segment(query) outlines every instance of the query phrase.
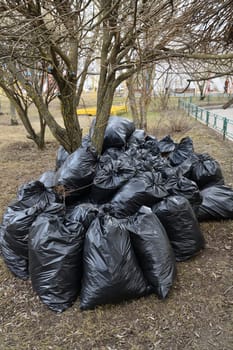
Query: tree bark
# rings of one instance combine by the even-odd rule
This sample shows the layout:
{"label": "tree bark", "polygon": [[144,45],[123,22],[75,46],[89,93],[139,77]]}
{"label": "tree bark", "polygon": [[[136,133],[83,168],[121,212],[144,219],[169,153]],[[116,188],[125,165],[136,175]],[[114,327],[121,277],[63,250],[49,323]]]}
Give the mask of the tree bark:
{"label": "tree bark", "polygon": [[92,142],[96,149],[99,155],[101,154],[103,145],[105,131],[108,121],[110,114],[111,108],[113,101],[114,94],[114,90],[112,87],[108,87],[106,93],[103,97],[102,100],[98,100],[99,109],[97,105],[97,107],[96,122],[93,135],[92,138]]}
{"label": "tree bark", "polygon": [[61,109],[65,127],[69,141],[70,144],[69,149],[72,152],[78,148],[81,144],[82,136],[82,131],[78,122],[77,109],[77,102],[75,89],[69,88],[67,88],[65,92],[63,90],[63,94],[60,96],[61,104]]}
{"label": "tree bark", "polygon": [[[151,100],[153,89],[154,74],[155,68],[153,64],[152,66],[147,68],[140,72],[136,73],[136,75],[129,78],[126,83],[127,85],[130,108],[136,128],[142,128],[147,130],[147,116],[148,110]],[[135,94],[136,89],[140,95],[139,99],[137,101]]]}
{"label": "tree bark", "polygon": [[[68,152],[72,152],[78,148],[81,144],[82,138],[82,131],[78,119],[77,113],[78,97],[82,96],[76,93],[77,77],[78,47],[78,43],[74,40],[70,39],[69,46],[70,44],[70,50],[68,54],[67,53],[68,64],[66,76],[61,75],[61,71],[57,57],[58,51],[56,46],[51,46],[51,54],[53,61],[53,66],[52,72],[53,76],[59,87],[61,106],[61,110],[63,118],[65,129],[66,136],[69,142],[69,147],[63,145]],[[87,73],[87,67],[83,73],[85,77]],[[61,52],[59,49],[59,55]],[[49,128],[51,126],[48,124]]]}
{"label": "tree bark", "polygon": [[146,105],[146,100],[145,102],[144,96],[141,96],[140,100],[139,101],[140,117],[140,126],[139,126],[140,128],[145,130],[146,132],[147,130],[147,109],[148,109]]}
{"label": "tree bark", "polygon": [[224,109],[226,109],[230,107],[233,103],[233,98],[232,98],[221,107]]}
{"label": "tree bark", "polygon": [[206,96],[205,95],[204,91],[205,85],[205,81],[203,82],[202,80],[201,82],[197,81],[197,83],[200,93],[200,100],[204,100]]}
{"label": "tree bark", "polygon": [[126,83],[128,91],[129,106],[133,119],[136,128],[140,128],[140,118],[139,113],[137,108],[137,104],[136,100],[134,83],[133,80],[134,80],[133,77],[129,77],[131,78],[127,79]]}
{"label": "tree bark", "polygon": [[9,100],[10,102],[10,109],[11,121],[11,125],[13,126],[18,125],[18,120],[17,120],[15,107],[11,100]]}

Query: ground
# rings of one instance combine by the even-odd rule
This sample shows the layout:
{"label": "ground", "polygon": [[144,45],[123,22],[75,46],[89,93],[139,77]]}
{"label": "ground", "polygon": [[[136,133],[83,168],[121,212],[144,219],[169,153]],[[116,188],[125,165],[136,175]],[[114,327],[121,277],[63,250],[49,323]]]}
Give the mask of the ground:
{"label": "ground", "polygon": [[[206,240],[206,248],[196,257],[186,262],[177,264],[178,275],[169,296],[165,301],[160,301],[155,295],[119,304],[100,307],[94,310],[81,312],[79,308],[79,300],[69,309],[61,314],[56,314],[43,305],[33,291],[30,281],[25,282],[13,277],[0,257],[0,350],[91,350],[150,350],[232,350],[233,338],[233,263],[233,252],[232,248],[233,232],[233,221],[202,223],[201,227]],[[48,135],[49,142],[44,152],[38,151],[34,145],[25,138],[23,126],[9,126],[9,116],[0,116],[0,217],[10,201],[15,197],[18,186],[30,180],[37,179],[40,174],[46,170],[54,168],[57,145]],[[222,167],[227,184],[233,185],[233,144],[229,141],[224,141],[213,131],[195,121],[186,121],[187,129],[172,135],[177,141],[186,135],[192,136],[196,152],[207,152],[218,160]],[[163,133],[172,131],[164,128]]]}

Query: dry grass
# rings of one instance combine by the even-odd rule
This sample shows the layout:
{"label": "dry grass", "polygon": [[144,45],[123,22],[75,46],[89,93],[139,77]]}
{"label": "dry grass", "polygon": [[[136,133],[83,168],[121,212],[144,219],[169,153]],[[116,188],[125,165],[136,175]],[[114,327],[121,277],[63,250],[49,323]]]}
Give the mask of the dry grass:
{"label": "dry grass", "polygon": [[[232,248],[233,232],[233,221],[218,222],[201,224],[207,243],[206,249],[194,259],[178,264],[178,274],[177,279],[167,300],[161,302],[154,295],[114,306],[104,306],[92,311],[80,312],[78,300],[72,308],[61,314],[56,314],[46,308],[38,299],[32,290],[30,282],[24,282],[13,277],[0,258],[0,350],[63,350],[67,349],[100,350],[150,350],[232,350],[233,339],[232,328],[232,310],[233,304],[232,271],[233,252]],[[55,157],[57,145],[50,137],[47,149],[43,152],[38,151],[32,143],[25,140],[25,134],[22,126],[8,127],[8,117],[0,116],[0,162],[1,166],[0,181],[1,186],[0,195],[0,210],[2,215],[8,203],[15,195],[17,187],[24,182],[37,178],[43,171],[54,168]],[[222,166],[227,184],[233,184],[232,163],[233,147],[231,142],[225,142],[211,130],[197,122],[193,121],[187,134],[186,130],[172,135],[177,141],[183,137],[189,135],[193,138],[196,151],[201,152],[208,152],[218,160]]]}
{"label": "dry grass", "polygon": [[152,113],[152,116],[150,115],[148,126],[148,132],[154,135],[159,139],[166,135],[174,135],[184,133],[188,133],[194,126],[194,121],[190,118],[183,111],[175,109],[170,109],[163,111],[159,113]]}

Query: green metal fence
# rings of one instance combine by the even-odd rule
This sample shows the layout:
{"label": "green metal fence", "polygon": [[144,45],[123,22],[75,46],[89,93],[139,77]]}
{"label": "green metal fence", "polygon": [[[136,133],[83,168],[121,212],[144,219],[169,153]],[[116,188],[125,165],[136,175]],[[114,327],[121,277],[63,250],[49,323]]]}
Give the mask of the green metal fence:
{"label": "green metal fence", "polygon": [[223,139],[228,138],[233,140],[233,120],[229,119],[230,118],[223,117],[203,108],[200,107],[190,102],[190,99],[179,99],[178,102],[178,107],[186,111],[188,115],[193,117],[197,120],[203,123],[219,132],[223,135]]}

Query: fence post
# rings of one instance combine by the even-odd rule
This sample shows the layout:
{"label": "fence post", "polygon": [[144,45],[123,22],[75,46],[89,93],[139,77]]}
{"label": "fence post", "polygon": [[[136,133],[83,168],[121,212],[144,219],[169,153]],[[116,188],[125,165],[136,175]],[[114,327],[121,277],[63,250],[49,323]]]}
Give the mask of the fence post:
{"label": "fence post", "polygon": [[179,97],[178,100],[178,109],[182,108],[180,107],[181,103],[181,99]]}
{"label": "fence post", "polygon": [[214,123],[213,127],[216,128],[217,124],[217,117],[218,116],[214,115]]}
{"label": "fence post", "polygon": [[207,127],[209,124],[209,120],[210,112],[208,111],[206,111],[206,123]]}
{"label": "fence post", "polygon": [[191,105],[192,104],[188,103],[188,116],[190,116],[190,109]]}
{"label": "fence post", "polygon": [[224,118],[223,123],[223,139],[224,141],[226,137],[227,129],[228,119],[226,118]]}
{"label": "fence post", "polygon": [[203,109],[201,109],[201,116],[200,117],[202,121],[203,118]]}
{"label": "fence post", "polygon": [[195,109],[195,118],[197,121],[198,115],[198,106],[196,104]]}

